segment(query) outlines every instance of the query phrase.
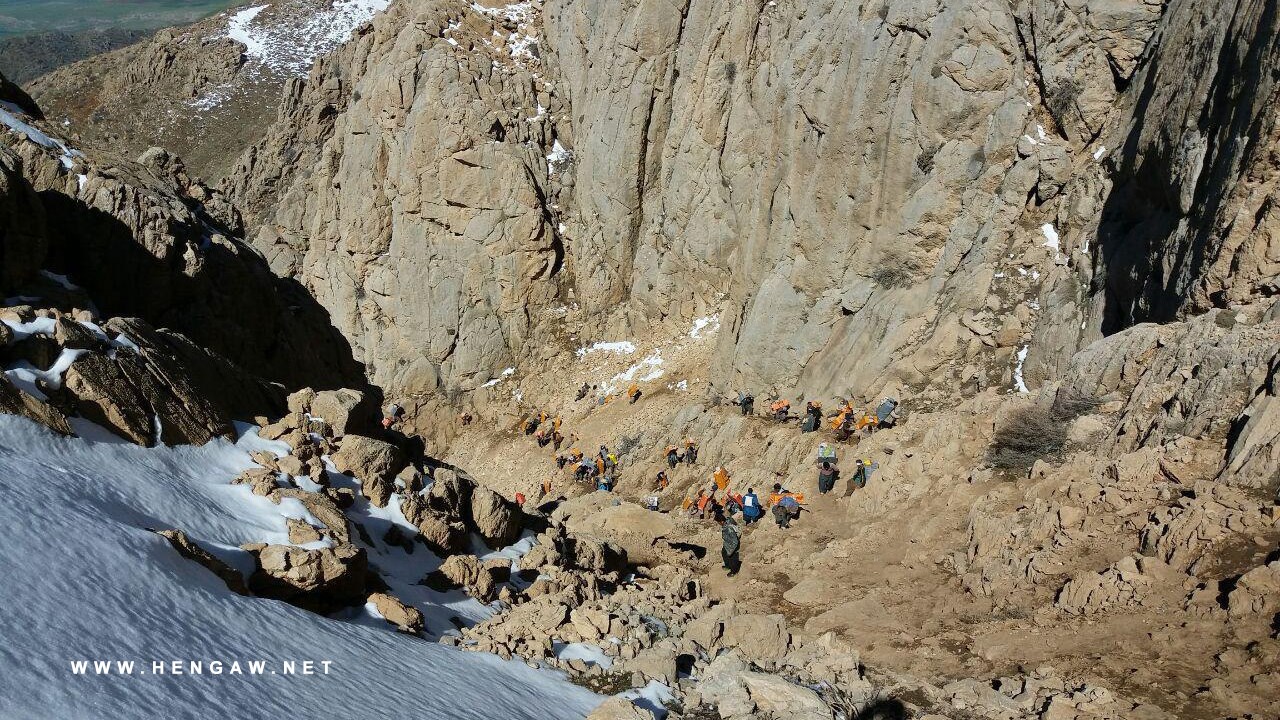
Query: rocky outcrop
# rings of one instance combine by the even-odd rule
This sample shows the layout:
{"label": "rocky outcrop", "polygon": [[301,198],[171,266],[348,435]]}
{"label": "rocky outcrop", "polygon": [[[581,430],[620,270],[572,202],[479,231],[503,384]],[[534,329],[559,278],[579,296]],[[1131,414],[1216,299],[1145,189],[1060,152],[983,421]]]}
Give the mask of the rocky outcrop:
{"label": "rocky outcrop", "polygon": [[25,417],[64,435],[74,434],[65,415],[58,409],[17,387],[6,377],[0,376],[0,413],[16,415]]}
{"label": "rocky outcrop", "polygon": [[[0,134],[7,159],[0,202],[11,207],[5,221],[13,226],[5,244],[7,284],[31,279],[36,269],[46,269],[68,280],[57,292],[62,295],[73,288],[88,295],[104,316],[140,317],[155,326],[167,328],[261,376],[293,386],[341,387],[363,385],[363,375],[325,315],[297,284],[273,276],[260,257],[240,241],[240,214],[221,194],[189,176],[180,161],[161,149],[147,152],[137,161],[103,162],[69,146],[52,129],[20,134],[6,130]],[[36,197],[40,210],[27,208]]]}
{"label": "rocky outcrop", "polygon": [[23,161],[16,153],[6,147],[0,147],[0,228],[3,232],[4,241],[0,248],[0,290],[7,295],[32,281],[43,265],[49,244],[43,206],[39,198],[23,177]]}
{"label": "rocky outcrop", "polygon": [[201,565],[212,572],[225,583],[228,589],[240,595],[249,595],[249,589],[241,573],[228,565],[223,561],[210,553],[193,541],[182,530],[170,529],[155,532],[167,540],[180,555]]}
{"label": "rocky outcrop", "polygon": [[406,605],[393,596],[385,593],[373,593],[368,597],[368,602],[373,604],[379,615],[402,631],[411,634],[421,633],[425,628],[425,623],[421,611]]}
{"label": "rocky outcrop", "polygon": [[396,446],[381,440],[357,435],[346,435],[341,439],[338,451],[331,458],[338,471],[354,476],[360,481],[363,494],[377,507],[385,507],[391,495],[395,490],[395,478],[406,466],[407,460],[403,452]]}
{"label": "rocky outcrop", "polygon": [[280,545],[251,544],[242,547],[254,556],[258,567],[249,579],[249,587],[256,595],[280,600],[317,613],[326,614],[346,607],[363,605],[368,595],[365,588],[368,567],[365,550],[349,544],[324,549],[310,550]]}

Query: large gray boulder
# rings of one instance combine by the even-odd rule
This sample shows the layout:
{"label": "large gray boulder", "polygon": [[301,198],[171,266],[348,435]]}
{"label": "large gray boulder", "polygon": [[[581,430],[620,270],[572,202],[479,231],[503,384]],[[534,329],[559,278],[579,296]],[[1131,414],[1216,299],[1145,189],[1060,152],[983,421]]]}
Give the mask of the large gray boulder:
{"label": "large gray boulder", "polygon": [[362,491],[375,507],[385,507],[395,489],[394,480],[408,462],[403,452],[396,446],[381,440],[358,435],[347,435],[341,439],[339,450],[330,458],[338,471],[351,475],[360,480]]}

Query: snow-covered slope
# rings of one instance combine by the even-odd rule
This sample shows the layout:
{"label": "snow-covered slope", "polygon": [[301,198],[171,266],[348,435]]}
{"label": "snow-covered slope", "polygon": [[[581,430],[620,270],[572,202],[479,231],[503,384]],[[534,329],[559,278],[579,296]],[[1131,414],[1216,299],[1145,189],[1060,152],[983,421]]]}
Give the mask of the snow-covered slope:
{"label": "snow-covered slope", "polygon": [[[201,447],[142,449],[78,426],[83,438],[62,438],[22,418],[0,415],[0,561],[5,618],[0,629],[0,718],[265,718],[269,717],[580,718],[600,699],[554,674],[479,653],[466,653],[376,627],[327,619],[279,602],[235,595],[208,570],[183,558],[151,529],[178,527],[234,565],[243,565],[237,545],[251,540],[285,542],[284,515],[300,513],[300,507],[278,506],[226,480],[252,464],[247,453],[263,443],[248,433],[235,445],[220,441]],[[76,674],[74,661],[135,661],[132,676]],[[155,674],[152,662],[202,661],[203,674]],[[315,675],[285,675],[283,661],[315,661]],[[248,661],[266,661],[263,675],[248,674]],[[238,661],[246,674],[230,675],[231,662]],[[211,661],[223,662],[222,675],[212,674]],[[327,675],[320,662],[331,661]]]}

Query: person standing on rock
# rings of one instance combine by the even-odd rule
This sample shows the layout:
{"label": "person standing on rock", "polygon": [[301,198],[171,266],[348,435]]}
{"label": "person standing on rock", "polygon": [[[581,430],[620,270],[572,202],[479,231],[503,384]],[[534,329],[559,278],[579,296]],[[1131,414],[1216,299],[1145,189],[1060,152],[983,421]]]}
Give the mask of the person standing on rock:
{"label": "person standing on rock", "polygon": [[722,555],[723,565],[728,571],[727,575],[731,577],[737,574],[741,567],[740,550],[741,528],[735,520],[733,511],[729,511],[724,514],[722,525]]}
{"label": "person standing on rock", "polygon": [[684,459],[687,464],[691,465],[696,462],[698,454],[698,448],[695,442],[691,437],[687,437],[685,441],[686,451],[685,449]]}

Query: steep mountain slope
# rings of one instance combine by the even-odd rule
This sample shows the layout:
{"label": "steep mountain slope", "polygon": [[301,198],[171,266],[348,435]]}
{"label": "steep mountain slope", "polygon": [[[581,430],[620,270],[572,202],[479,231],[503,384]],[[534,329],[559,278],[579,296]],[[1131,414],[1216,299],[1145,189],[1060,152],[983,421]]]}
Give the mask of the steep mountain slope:
{"label": "steep mountain slope", "polygon": [[[213,574],[178,555],[166,540],[148,529],[183,526],[222,556],[245,555],[234,545],[248,541],[285,542],[285,518],[296,512],[226,483],[228,477],[251,465],[252,434],[234,446],[224,441],[202,448],[142,449],[114,441],[61,438],[20,418],[0,417],[0,470],[12,485],[2,513],[7,531],[0,552],[9,573],[6,594],[14,627],[25,628],[21,636],[7,635],[0,656],[12,671],[4,674],[0,713],[7,717],[119,718],[155,715],[186,719],[221,713],[247,718],[340,715],[344,717],[403,716],[410,708],[433,718],[580,718],[600,699],[547,673],[491,656],[464,654],[375,625],[336,622],[287,604],[233,594]],[[108,661],[110,672],[74,671],[73,661]],[[285,662],[296,663],[288,676]],[[130,673],[117,663],[133,664]],[[255,674],[249,664],[262,662]]]}
{"label": "steep mountain slope", "polygon": [[40,105],[84,146],[133,158],[152,146],[161,146],[180,155],[196,175],[214,182],[224,176],[244,149],[259,139],[275,113],[283,87],[306,74],[314,59],[337,47],[376,12],[387,5],[387,0],[272,0],[225,12],[185,27],[161,30],[145,41],[57,69],[33,82],[30,89]]}

